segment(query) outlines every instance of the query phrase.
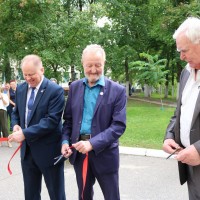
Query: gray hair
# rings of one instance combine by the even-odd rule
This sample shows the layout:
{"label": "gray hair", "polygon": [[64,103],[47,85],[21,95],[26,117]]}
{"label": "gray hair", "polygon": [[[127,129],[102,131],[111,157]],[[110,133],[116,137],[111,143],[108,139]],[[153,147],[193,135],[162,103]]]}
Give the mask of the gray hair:
{"label": "gray hair", "polygon": [[184,33],[187,38],[193,43],[196,44],[200,44],[200,18],[192,17],[188,17],[179,27],[175,32],[173,35],[173,38],[176,39],[177,39],[178,36],[182,33]]}
{"label": "gray hair", "polygon": [[89,51],[93,51],[100,52],[102,55],[103,60],[105,63],[106,59],[106,55],[104,50],[100,45],[94,44],[89,44],[91,45],[87,45],[85,49],[83,50],[82,57],[81,61],[83,62],[84,55]]}
{"label": "gray hair", "polygon": [[32,54],[30,55],[28,55],[23,58],[21,62],[21,68],[28,63],[30,63],[30,62],[36,67],[42,68],[43,67],[41,58],[39,56]]}

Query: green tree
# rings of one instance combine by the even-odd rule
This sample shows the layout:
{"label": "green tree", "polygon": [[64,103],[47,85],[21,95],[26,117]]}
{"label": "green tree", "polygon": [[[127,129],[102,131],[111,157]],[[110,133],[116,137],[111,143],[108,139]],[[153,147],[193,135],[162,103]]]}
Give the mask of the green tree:
{"label": "green tree", "polygon": [[167,72],[169,71],[165,70],[166,63],[166,59],[159,59],[159,57],[160,56],[156,55],[153,56],[146,53],[140,53],[140,56],[141,60],[133,62],[130,63],[131,69],[133,71],[135,71],[136,76],[135,78],[140,85],[144,86],[145,90],[145,95],[146,97],[150,97],[151,95],[151,91],[152,87],[156,88],[157,86],[162,84],[166,82],[165,76]]}

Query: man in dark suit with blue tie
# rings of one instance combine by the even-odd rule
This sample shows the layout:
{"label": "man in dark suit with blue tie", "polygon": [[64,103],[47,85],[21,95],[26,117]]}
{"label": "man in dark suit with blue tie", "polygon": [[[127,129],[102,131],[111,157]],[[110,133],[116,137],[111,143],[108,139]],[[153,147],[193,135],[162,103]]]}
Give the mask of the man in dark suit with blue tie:
{"label": "man in dark suit with blue tie", "polygon": [[[74,166],[79,192],[79,199],[89,200],[93,199],[93,186],[96,180],[98,181],[103,193],[105,200],[120,200],[118,176],[119,166],[119,157],[118,138],[124,133],[126,126],[126,93],[124,87],[103,76],[105,60],[105,53],[102,47],[98,45],[89,45],[84,50],[82,56],[82,62],[85,74],[85,78],[71,83],[69,91],[68,98],[63,117],[64,118],[62,142],[62,154],[66,157],[70,157],[70,161]],[[69,146],[73,145],[73,149]]]}
{"label": "man in dark suit with blue tie", "polygon": [[16,92],[16,105],[12,116],[13,132],[9,137],[9,141],[12,141],[22,143],[21,152],[21,163],[24,182],[25,200],[41,200],[41,185],[42,177],[43,175],[49,194],[51,200],[65,200],[64,181],[64,164],[63,160],[54,166],[54,158],[60,154],[61,142],[61,135],[62,125],[61,118],[64,105],[64,95],[63,90],[59,85],[55,84],[43,76],[44,70],[41,59],[36,55],[28,55],[22,60],[21,67],[24,78],[26,81],[18,86]]}

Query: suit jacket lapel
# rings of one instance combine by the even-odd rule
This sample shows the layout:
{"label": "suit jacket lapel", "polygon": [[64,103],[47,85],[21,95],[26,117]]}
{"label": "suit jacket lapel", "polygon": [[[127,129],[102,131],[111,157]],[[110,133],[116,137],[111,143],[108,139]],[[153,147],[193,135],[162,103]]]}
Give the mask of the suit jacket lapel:
{"label": "suit jacket lapel", "polygon": [[[181,85],[180,91],[180,95],[181,95],[179,99],[178,106],[179,110],[181,105],[182,94],[188,79],[190,74],[188,70],[186,70],[185,74],[183,76],[182,82],[180,83],[183,83],[179,85]],[[194,112],[191,124],[191,128],[192,127],[195,121],[199,114],[200,110],[200,92],[199,92],[196,103]]]}
{"label": "suit jacket lapel", "polygon": [[180,84],[179,93],[179,97],[178,99],[176,111],[177,115],[177,119],[176,123],[177,121],[176,126],[177,134],[175,134],[175,138],[177,142],[181,144],[180,137],[180,119],[181,109],[182,95],[184,88],[188,79],[190,74],[188,70],[185,69],[182,73],[181,75]]}
{"label": "suit jacket lapel", "polygon": [[23,118],[21,120],[24,124],[25,127],[25,120],[26,106],[27,98],[28,84],[24,84],[22,88],[21,87],[21,91],[22,92],[18,93],[21,103],[21,104],[17,106],[21,108],[20,109],[21,113],[23,113],[21,117]]}
{"label": "suit jacket lapel", "polygon": [[188,79],[190,75],[190,73],[186,68],[185,70],[185,74],[184,72],[183,77],[181,81],[180,88],[180,94],[182,95],[184,89]]}
{"label": "suit jacket lapel", "polygon": [[106,78],[105,80],[105,87],[101,87],[101,89],[98,97],[97,100],[94,112],[93,116],[94,116],[103,98],[106,92]]}
{"label": "suit jacket lapel", "polygon": [[[80,88],[79,93],[80,104],[78,105],[80,106],[78,110],[80,110],[81,115],[79,116],[83,117],[82,116],[84,105],[84,97],[85,85],[82,81],[79,87]],[[81,120],[82,122],[82,119]]]}
{"label": "suit jacket lapel", "polygon": [[196,103],[193,116],[191,126],[192,129],[194,123],[196,119],[199,115],[200,109],[200,92],[199,92]]}
{"label": "suit jacket lapel", "polygon": [[179,97],[180,95],[178,103],[177,104],[177,108],[180,108],[181,105],[182,95],[184,89],[190,74],[188,70],[185,69],[185,73],[183,74],[183,78],[181,79],[180,88]]}

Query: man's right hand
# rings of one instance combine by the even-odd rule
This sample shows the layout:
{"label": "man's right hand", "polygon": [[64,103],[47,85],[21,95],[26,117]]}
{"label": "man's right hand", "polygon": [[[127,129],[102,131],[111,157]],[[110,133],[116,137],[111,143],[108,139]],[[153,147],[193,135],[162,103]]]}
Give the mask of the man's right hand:
{"label": "man's right hand", "polygon": [[61,150],[61,154],[66,158],[67,158],[73,153],[71,149],[68,144],[63,144]]}
{"label": "man's right hand", "polygon": [[22,130],[20,126],[19,125],[15,125],[13,128],[13,132],[19,131]]}
{"label": "man's right hand", "polygon": [[180,148],[181,151],[182,147],[181,149],[178,143],[177,143],[172,139],[166,139],[163,144],[163,149],[165,152],[170,154],[174,152],[175,149]]}

